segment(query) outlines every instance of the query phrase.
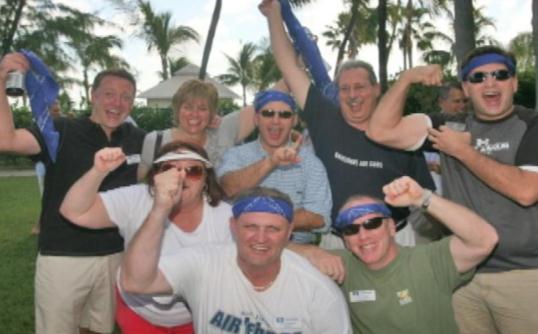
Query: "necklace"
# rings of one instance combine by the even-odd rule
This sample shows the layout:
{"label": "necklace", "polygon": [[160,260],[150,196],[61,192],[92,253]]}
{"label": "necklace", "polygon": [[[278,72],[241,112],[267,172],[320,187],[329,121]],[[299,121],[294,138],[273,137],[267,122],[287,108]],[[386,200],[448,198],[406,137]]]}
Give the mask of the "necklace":
{"label": "necklace", "polygon": [[261,286],[259,286],[253,285],[254,290],[258,292],[265,291],[267,289],[274,283],[275,279],[274,279],[265,285]]}

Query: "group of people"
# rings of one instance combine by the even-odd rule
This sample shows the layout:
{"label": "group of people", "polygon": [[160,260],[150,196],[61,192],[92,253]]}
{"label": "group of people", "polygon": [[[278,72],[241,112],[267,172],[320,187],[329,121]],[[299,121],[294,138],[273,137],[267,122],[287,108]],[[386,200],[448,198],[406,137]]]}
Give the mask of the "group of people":
{"label": "group of people", "polygon": [[[460,70],[461,85],[446,87],[439,100],[443,113],[402,115],[407,93],[412,84],[442,85],[442,71],[438,65],[420,66],[403,72],[383,97],[371,64],[353,59],[341,64],[333,84],[337,96],[329,97],[312,72],[318,59],[302,54],[308,70],[298,62],[294,38],[302,32],[295,27],[291,39],[286,30],[290,17],[287,0],[263,0],[259,7],[268,22],[271,44],[283,81],[256,95],[253,105],[220,118],[217,114],[218,91],[211,84],[196,80],[183,84],[172,99],[174,128],[147,133],[124,121],[131,111],[136,93],[136,80],[125,70],[105,70],[97,75],[92,86],[90,117],[54,119],[54,126],[59,135],[58,153],[53,158],[40,128],[15,129],[4,86],[9,72],[33,70],[24,53],[7,54],[0,62],[0,151],[28,156],[46,166],[35,280],[36,333],[112,333],[115,321],[124,333],[533,333],[538,327],[535,311],[538,298],[538,159],[532,148],[538,129],[536,112],[512,104],[517,85],[515,57],[496,46],[474,49],[463,61]],[[417,220],[433,219],[451,233],[446,238],[415,246],[414,229]],[[436,192],[423,152],[438,152],[443,196]],[[303,137],[293,131],[301,116],[312,146],[302,145]],[[448,112],[460,106],[470,100],[469,112]],[[241,144],[256,127],[258,139]]]}

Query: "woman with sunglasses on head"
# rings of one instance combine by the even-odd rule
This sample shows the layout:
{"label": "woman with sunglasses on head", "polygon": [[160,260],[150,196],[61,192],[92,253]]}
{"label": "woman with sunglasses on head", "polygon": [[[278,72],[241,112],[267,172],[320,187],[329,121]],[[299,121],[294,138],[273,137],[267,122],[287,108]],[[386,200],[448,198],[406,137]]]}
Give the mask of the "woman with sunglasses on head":
{"label": "woman with sunglasses on head", "polygon": [[[125,162],[125,156],[120,148],[105,148],[96,153],[93,167],[80,179],[69,190],[60,209],[61,213],[72,222],[83,227],[95,229],[108,228],[118,228],[127,245],[144,222],[153,206],[170,204],[162,198],[181,197],[173,207],[169,216],[163,219],[166,223],[166,231],[162,241],[161,256],[174,253],[185,247],[207,243],[231,242],[232,239],[227,221],[232,215],[230,205],[222,201],[223,193],[216,179],[212,164],[204,150],[193,144],[176,141],[165,145],[154,162],[148,174],[147,183],[120,188],[105,192],[98,192],[100,183],[119,166]],[[160,296],[134,295],[118,290],[118,305],[116,313],[117,321],[123,333],[193,333],[191,314],[184,302],[176,297]]]}
{"label": "woman with sunglasses on head", "polygon": [[150,169],[155,156],[161,146],[169,142],[177,140],[193,143],[204,148],[208,154],[210,161],[217,167],[224,151],[245,139],[254,129],[254,109],[250,106],[245,106],[239,111],[230,113],[221,118],[218,115],[218,92],[213,84],[194,79],[182,84],[172,98],[173,123],[175,127],[160,131],[153,131],[146,136],[142,150],[138,176],[141,180]]}

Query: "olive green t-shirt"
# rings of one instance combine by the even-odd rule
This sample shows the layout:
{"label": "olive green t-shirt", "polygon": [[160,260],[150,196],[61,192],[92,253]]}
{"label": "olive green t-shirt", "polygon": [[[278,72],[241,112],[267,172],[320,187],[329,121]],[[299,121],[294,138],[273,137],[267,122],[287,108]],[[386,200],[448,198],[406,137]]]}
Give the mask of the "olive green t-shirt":
{"label": "olive green t-shirt", "polygon": [[347,271],[346,279],[341,287],[349,307],[351,320],[354,333],[399,334],[419,334],[426,333],[431,334],[458,333],[452,307],[452,294],[456,288],[471,278],[474,270],[462,275],[457,272],[449,247],[449,237],[437,242],[415,247],[399,247],[398,257],[387,267],[377,271],[370,270],[355,256],[347,250],[338,251],[344,261]]}

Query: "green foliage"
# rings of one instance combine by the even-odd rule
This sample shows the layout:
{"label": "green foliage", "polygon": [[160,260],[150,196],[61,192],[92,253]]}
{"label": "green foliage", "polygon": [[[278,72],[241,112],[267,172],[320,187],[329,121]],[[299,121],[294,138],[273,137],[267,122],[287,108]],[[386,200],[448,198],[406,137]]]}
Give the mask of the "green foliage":
{"label": "green foliage", "polygon": [[[19,107],[17,106],[12,107],[12,111],[14,122],[16,128],[26,128],[32,125],[33,120],[32,115],[28,107],[24,106]],[[8,166],[17,166],[17,168],[31,168],[32,164],[28,158],[15,155],[11,154],[0,154],[0,168]]]}
{"label": "green foliage", "polygon": [[30,234],[31,229],[38,218],[40,208],[38,187],[36,177],[0,177],[0,237],[0,283],[0,333],[34,333],[33,280],[35,268],[36,248],[36,237]]}
{"label": "green foliage", "polygon": [[439,108],[437,104],[438,88],[429,86],[417,85],[413,85],[409,91],[404,110],[404,114],[408,114],[420,112],[421,113],[428,113],[435,112],[439,110]]}
{"label": "green foliage", "polygon": [[172,123],[172,112],[171,108],[157,108],[139,107],[135,107],[131,115],[139,127],[143,129],[148,132],[150,131],[157,130],[167,129],[173,126]]}
{"label": "green foliage", "polygon": [[533,71],[528,71],[526,72],[518,73],[518,90],[514,97],[514,104],[521,105],[533,109],[535,108],[536,101],[535,100],[535,75]]}
{"label": "green foliage", "polygon": [[237,110],[241,109],[241,106],[234,102],[233,100],[229,99],[219,99],[218,106],[219,114],[222,116]]}

